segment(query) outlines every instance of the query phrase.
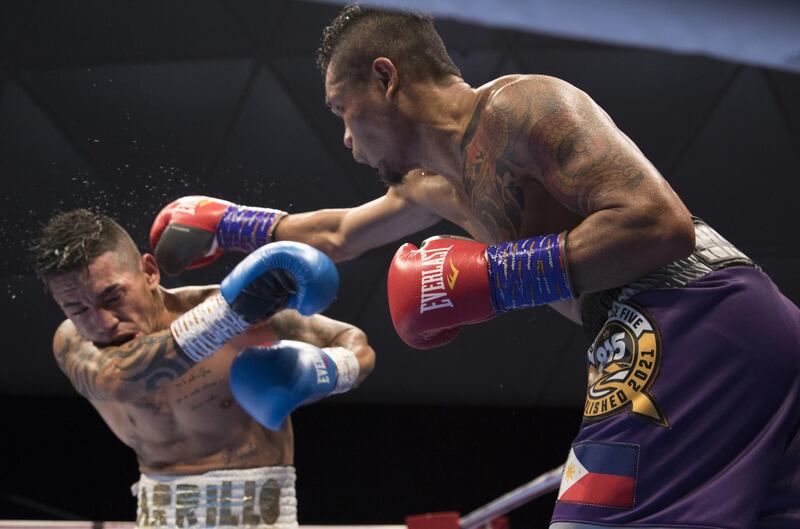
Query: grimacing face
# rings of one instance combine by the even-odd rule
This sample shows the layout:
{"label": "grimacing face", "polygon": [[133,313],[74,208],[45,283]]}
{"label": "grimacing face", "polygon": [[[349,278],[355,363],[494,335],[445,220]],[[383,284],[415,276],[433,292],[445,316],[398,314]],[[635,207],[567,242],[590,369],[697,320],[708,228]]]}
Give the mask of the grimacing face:
{"label": "grimacing face", "polygon": [[406,167],[403,154],[407,140],[402,133],[401,116],[386,99],[386,92],[380,80],[372,78],[362,82],[352,82],[336,76],[335,65],[331,64],[328,68],[325,81],[326,103],[334,114],[343,120],[344,128],[343,144],[352,151],[354,161],[374,167],[388,184],[392,184],[402,182],[403,175],[414,167]]}
{"label": "grimacing face", "polygon": [[145,254],[139,263],[127,263],[110,250],[96,258],[86,269],[54,276],[49,279],[48,284],[53,297],[82,336],[100,345],[117,345],[156,331],[159,312],[157,291],[160,278],[158,268],[152,255]]}

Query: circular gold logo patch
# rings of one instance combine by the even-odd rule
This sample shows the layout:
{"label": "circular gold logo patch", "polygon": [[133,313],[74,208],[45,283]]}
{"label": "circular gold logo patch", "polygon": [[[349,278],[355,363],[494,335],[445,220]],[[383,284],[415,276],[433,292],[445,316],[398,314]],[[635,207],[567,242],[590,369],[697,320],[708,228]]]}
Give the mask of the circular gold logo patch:
{"label": "circular gold logo patch", "polygon": [[653,319],[645,311],[631,303],[615,303],[604,326],[587,352],[589,378],[584,415],[585,420],[600,420],[619,413],[626,409],[633,415],[652,421],[664,427],[669,427],[669,422],[649,390],[658,375],[662,355],[660,334]]}

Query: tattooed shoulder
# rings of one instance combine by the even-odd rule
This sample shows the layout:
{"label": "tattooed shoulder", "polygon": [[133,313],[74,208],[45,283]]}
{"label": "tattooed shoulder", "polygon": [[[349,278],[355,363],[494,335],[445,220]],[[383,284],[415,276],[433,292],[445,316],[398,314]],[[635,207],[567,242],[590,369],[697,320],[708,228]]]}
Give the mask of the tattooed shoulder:
{"label": "tattooed shoulder", "polygon": [[609,117],[588,95],[573,87],[562,92],[551,94],[550,111],[537,121],[531,132],[532,149],[537,165],[542,169],[544,184],[553,195],[564,204],[583,215],[587,215],[601,208],[614,196],[636,189],[644,179],[645,171],[637,149],[617,128]]}
{"label": "tattooed shoulder", "polygon": [[68,377],[77,391],[86,398],[97,400],[131,400],[157,389],[163,384],[179,377],[193,365],[176,347],[169,329],[129,341],[119,346],[99,347],[78,333],[74,326],[61,325],[54,338],[54,355],[60,368]]}
{"label": "tattooed shoulder", "polygon": [[57,329],[54,334],[53,343],[53,351],[54,357],[59,366],[63,368],[63,366],[70,352],[73,351],[75,343],[79,337],[73,323],[69,320],[65,320]]}
{"label": "tattooed shoulder", "polygon": [[531,124],[532,115],[534,108],[534,95],[532,83],[525,77],[519,77],[495,89],[489,94],[480,119],[481,136],[486,143],[485,147],[498,158],[513,155],[515,146]]}

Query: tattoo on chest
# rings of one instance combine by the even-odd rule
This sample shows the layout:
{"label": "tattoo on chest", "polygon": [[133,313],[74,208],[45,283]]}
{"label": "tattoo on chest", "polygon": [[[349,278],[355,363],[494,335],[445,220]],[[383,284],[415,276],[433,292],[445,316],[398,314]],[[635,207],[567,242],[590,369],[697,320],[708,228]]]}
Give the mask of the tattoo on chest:
{"label": "tattoo on chest", "polygon": [[159,401],[141,399],[132,403],[135,407],[141,410],[148,412],[153,416],[157,416],[162,409],[163,403]]}
{"label": "tattoo on chest", "polygon": [[463,178],[464,188],[472,210],[482,225],[495,240],[506,240],[519,238],[522,227],[524,204],[524,191],[517,181],[515,170],[509,159],[509,146],[515,143],[520,131],[506,123],[499,123],[496,116],[489,119],[480,119],[482,104],[479,104],[465,133],[462,145],[465,162]]}
{"label": "tattoo on chest", "polygon": [[147,392],[155,391],[165,382],[171,382],[182,375],[194,365],[177,352],[169,329],[151,335],[136,339],[119,346],[99,347],[82,338],[71,336],[63,336],[63,342],[54,353],[59,366],[69,378],[79,393],[90,399],[106,400],[110,398],[110,389],[117,385],[138,387]]}
{"label": "tattoo on chest", "polygon": [[185,402],[191,400],[190,409],[197,410],[204,407],[211,402],[218,400],[219,396],[217,393],[224,381],[224,377],[217,376],[213,371],[204,366],[200,365],[186,375],[175,383],[175,388],[179,393],[176,399],[176,404],[180,404]]}
{"label": "tattoo on chest", "polygon": [[206,379],[212,375],[212,371],[203,364],[197,366],[175,382],[174,386],[176,390],[180,390]]}
{"label": "tattoo on chest", "polygon": [[204,397],[201,401],[196,403],[191,406],[191,411],[196,411],[203,408],[210,403],[218,400],[219,396],[215,393],[210,393]]}
{"label": "tattoo on chest", "polygon": [[168,353],[172,347],[170,337],[154,336],[149,336],[140,339],[140,343],[127,354],[128,357],[137,358],[128,364],[122,364],[119,370],[128,375],[121,378],[126,382],[140,382],[144,384],[147,391],[156,390],[162,381],[170,382],[183,374],[189,366],[187,362],[179,360]]}

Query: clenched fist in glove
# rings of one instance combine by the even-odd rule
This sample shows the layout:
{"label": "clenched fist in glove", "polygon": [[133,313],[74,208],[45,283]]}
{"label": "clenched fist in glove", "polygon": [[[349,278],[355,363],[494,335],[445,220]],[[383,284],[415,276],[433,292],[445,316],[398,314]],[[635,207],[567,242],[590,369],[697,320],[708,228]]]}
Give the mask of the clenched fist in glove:
{"label": "clenched fist in glove", "polygon": [[490,246],[462,238],[434,237],[423,242],[421,249],[409,243],[401,246],[396,253],[390,267],[388,279],[388,292],[391,315],[396,330],[403,340],[411,346],[420,349],[433,348],[450,342],[458,335],[463,325],[487,320],[502,312],[574,298],[568,277],[565,251],[566,233],[542,236]]}

